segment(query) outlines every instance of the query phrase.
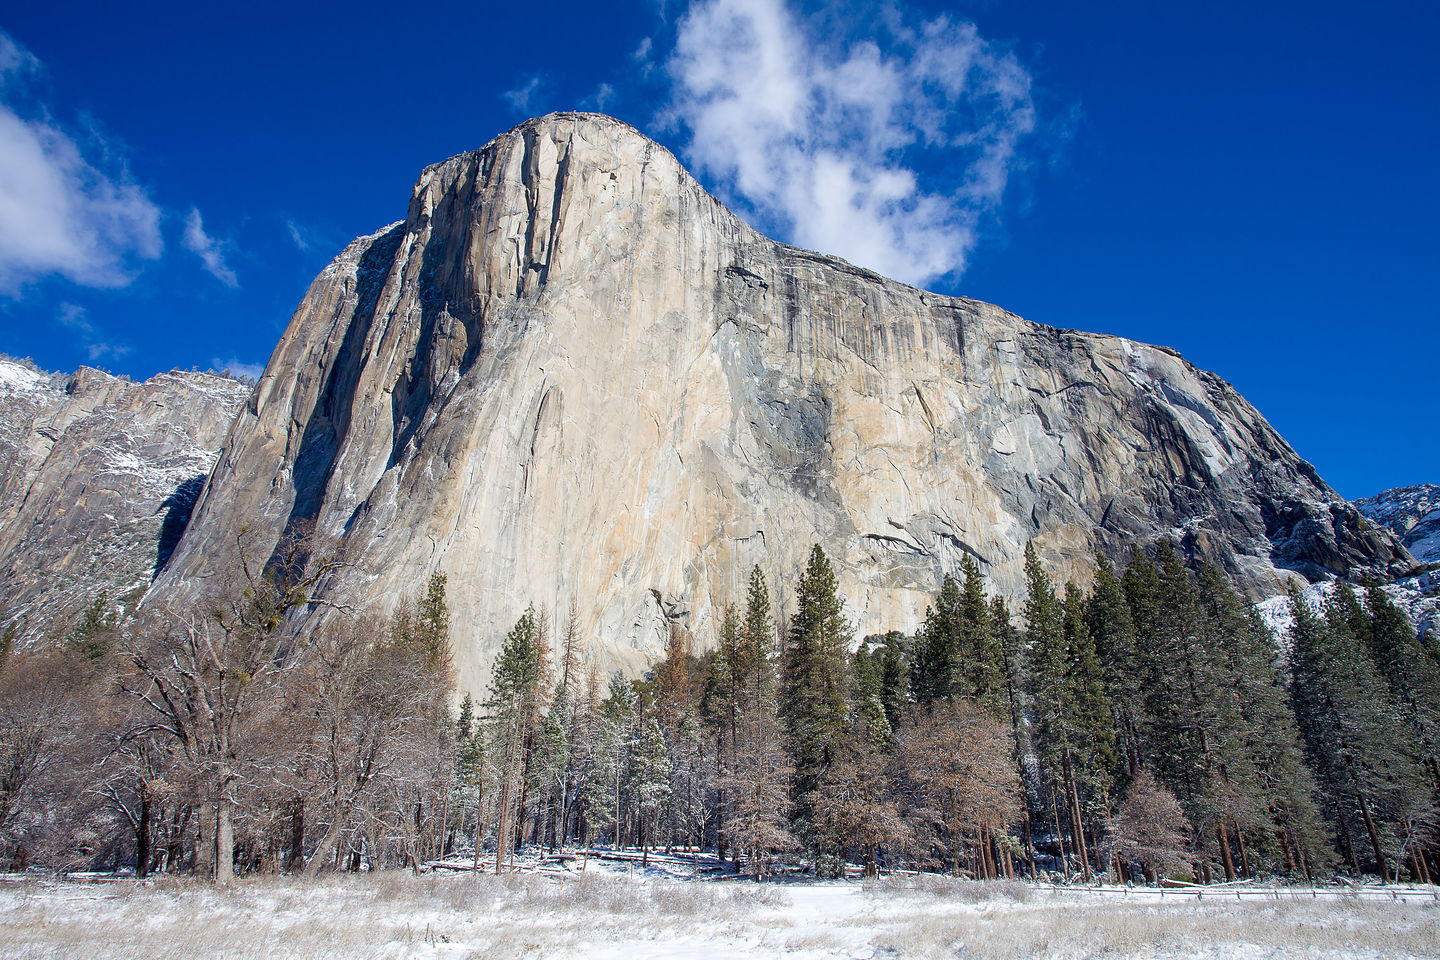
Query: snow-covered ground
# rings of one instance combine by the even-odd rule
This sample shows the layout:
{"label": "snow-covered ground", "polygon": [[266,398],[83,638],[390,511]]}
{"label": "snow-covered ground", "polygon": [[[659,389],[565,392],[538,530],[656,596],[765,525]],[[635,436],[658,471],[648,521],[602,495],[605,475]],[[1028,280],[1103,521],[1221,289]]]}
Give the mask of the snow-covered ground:
{"label": "snow-covered ground", "polygon": [[745,881],[688,881],[681,862],[641,868],[590,859],[539,872],[495,875],[443,871],[418,877],[405,873],[335,877],[311,882],[281,878],[242,881],[226,892],[195,882],[85,884],[31,881],[0,884],[0,955],[16,958],[125,957],[389,958],[552,957],[619,958],[904,957],[1322,958],[1433,957],[1440,955],[1440,904],[1434,888],[1391,888],[1358,894],[1343,889],[1207,891],[1203,894],[1115,889],[1057,889],[1010,883],[982,884],[931,877],[897,877],[864,884],[852,881],[753,884]]}
{"label": "snow-covered ground", "polygon": [[[1409,618],[1423,638],[1440,625],[1440,572],[1430,571],[1383,586],[1386,594]],[[1274,633],[1282,653],[1287,655],[1290,648],[1289,634],[1293,621],[1287,595],[1277,595],[1258,602],[1256,607],[1262,619]],[[1320,613],[1325,600],[1336,587],[1336,581],[1324,581],[1304,586],[1302,593],[1307,604],[1315,613]]]}

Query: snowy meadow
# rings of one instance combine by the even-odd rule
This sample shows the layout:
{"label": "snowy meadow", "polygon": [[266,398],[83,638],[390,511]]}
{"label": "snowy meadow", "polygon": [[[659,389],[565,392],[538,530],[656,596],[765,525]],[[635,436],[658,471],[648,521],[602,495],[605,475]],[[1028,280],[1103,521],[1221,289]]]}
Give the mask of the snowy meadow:
{"label": "snowy meadow", "polygon": [[595,862],[543,874],[384,873],[331,876],[307,882],[289,878],[248,879],[227,890],[194,881],[164,879],[152,884],[24,881],[0,886],[0,953],[16,958],[337,958],[583,957],[587,958],[738,957],[916,957],[1319,958],[1432,957],[1440,955],[1440,905],[1433,888],[1263,890],[1190,892],[1046,887],[1018,883],[958,881],[932,876],[895,876],[872,882],[747,883],[685,880],[659,869],[634,872]]}

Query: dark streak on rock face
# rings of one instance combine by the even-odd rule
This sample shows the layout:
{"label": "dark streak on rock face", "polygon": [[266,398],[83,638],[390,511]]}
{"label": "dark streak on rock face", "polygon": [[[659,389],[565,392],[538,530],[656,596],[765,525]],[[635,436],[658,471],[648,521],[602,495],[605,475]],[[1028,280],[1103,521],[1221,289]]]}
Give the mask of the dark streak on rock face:
{"label": "dark streak on rock face", "polygon": [[163,518],[157,543],[156,556],[152,579],[164,569],[185,530],[204,485],[205,475],[200,474],[183,481],[161,505],[159,512],[163,511]]}

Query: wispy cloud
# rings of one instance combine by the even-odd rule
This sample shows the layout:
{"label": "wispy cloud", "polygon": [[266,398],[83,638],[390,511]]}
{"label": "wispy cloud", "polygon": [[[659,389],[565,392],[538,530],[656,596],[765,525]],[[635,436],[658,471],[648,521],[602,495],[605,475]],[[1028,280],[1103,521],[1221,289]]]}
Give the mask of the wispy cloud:
{"label": "wispy cloud", "polygon": [[217,357],[212,359],[211,364],[213,369],[253,381],[257,381],[263,372],[265,364],[261,363],[247,363],[233,357],[228,360],[222,360]]}
{"label": "wispy cloud", "polygon": [[582,100],[580,105],[583,109],[603,112],[616,98],[616,89],[610,83],[601,83],[592,94]]}
{"label": "wispy cloud", "polygon": [[204,231],[202,216],[197,208],[192,207],[186,219],[182,242],[186,249],[196,254],[200,259],[205,269],[220,282],[232,288],[238,287],[238,278],[232,269],[226,264],[221,244]]}
{"label": "wispy cloud", "polygon": [[655,65],[652,57],[653,39],[649,36],[645,36],[630,56],[640,70],[642,77],[647,77],[653,72]]}
{"label": "wispy cloud", "polygon": [[286,228],[289,235],[296,248],[302,252],[309,252],[312,248],[313,244],[308,231],[300,227],[294,219],[286,219]]}
{"label": "wispy cloud", "polygon": [[977,242],[983,217],[997,210],[1018,157],[1018,145],[1036,124],[1028,73],[1009,51],[982,38],[973,24],[944,16],[918,22],[896,6],[858,32],[801,18],[782,0],[697,0],[679,22],[676,44],[665,65],[672,87],[666,118],[688,130],[687,160],[717,181],[729,199],[793,242],[839,256],[913,284],[961,275]]}
{"label": "wispy cloud", "polygon": [[8,35],[0,31],[0,295],[15,296],[26,283],[56,274],[79,284],[96,287],[122,287],[133,278],[134,260],[159,258],[163,247],[159,226],[160,211],[145,189],[134,183],[119,156],[121,152],[91,125],[78,136],[56,124],[46,106],[27,97],[27,82],[43,70],[40,61]]}
{"label": "wispy cloud", "polygon": [[532,76],[515,88],[502,93],[501,97],[508,102],[513,109],[522,113],[529,113],[533,110],[542,82],[541,76],[537,74]]}
{"label": "wispy cloud", "polygon": [[56,322],[76,336],[91,362],[95,362],[108,357],[116,359],[126,356],[131,352],[131,346],[110,341],[88,320],[86,308],[72,303],[66,302],[60,304]]}
{"label": "wispy cloud", "polygon": [[10,82],[12,78],[22,78],[41,72],[42,63],[29,51],[20,45],[7,34],[0,30],[0,87]]}

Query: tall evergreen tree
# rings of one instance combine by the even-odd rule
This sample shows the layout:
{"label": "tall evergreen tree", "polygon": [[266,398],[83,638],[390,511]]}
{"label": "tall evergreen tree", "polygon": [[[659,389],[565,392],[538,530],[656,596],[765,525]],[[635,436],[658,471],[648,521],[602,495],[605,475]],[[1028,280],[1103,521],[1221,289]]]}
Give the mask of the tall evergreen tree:
{"label": "tall evergreen tree", "polygon": [[530,739],[539,719],[542,687],[545,679],[546,654],[540,622],[533,606],[526,610],[506,637],[493,667],[490,694],[486,704],[487,750],[494,759],[499,779],[497,831],[496,873],[502,870],[506,857],[513,852],[522,789],[526,778]]}
{"label": "tall evergreen tree", "polygon": [[1219,675],[1213,686],[1220,701],[1214,704],[1208,736],[1210,773],[1205,806],[1217,852],[1229,878],[1235,873],[1232,839],[1243,870],[1250,877],[1261,869],[1307,871],[1323,856],[1324,828],[1313,798],[1317,786],[1303,759],[1303,748],[1292,709],[1274,667],[1276,644],[1269,630],[1213,563],[1201,562],[1196,577],[1197,608],[1201,617],[1203,642]]}
{"label": "tall evergreen tree", "polygon": [[671,789],[670,782],[671,766],[666,742],[658,720],[651,709],[648,716],[639,717],[632,760],[628,771],[629,793],[633,801],[639,843],[642,847],[642,863],[648,864],[648,852],[653,839],[658,818],[667,805]]}
{"label": "tall evergreen tree", "polygon": [[848,652],[850,628],[843,615],[835,576],[825,552],[816,544],[797,587],[796,608],[786,655],[781,713],[792,746],[795,774],[792,821],[795,834],[811,846],[819,841],[814,813],[817,793],[845,735]]}
{"label": "tall evergreen tree", "polygon": [[967,553],[962,560],[963,584],[961,590],[958,646],[959,660],[950,695],[973,700],[997,716],[1004,716],[1007,711],[1004,652],[995,631],[980,572],[973,558]]}
{"label": "tall evergreen tree", "polygon": [[[1029,660],[1030,697],[1035,718],[1037,744],[1048,776],[1057,822],[1062,808],[1067,819],[1071,845],[1087,878],[1090,870],[1085,841],[1080,793],[1081,772],[1077,761],[1088,747],[1091,689],[1098,686],[1098,664],[1092,664],[1097,674],[1093,682],[1081,676],[1080,648],[1088,648],[1087,661],[1093,661],[1093,647],[1074,615],[1067,622],[1066,605],[1060,602],[1032,544],[1028,544],[1025,556],[1027,587],[1025,614],[1027,623],[1026,638]],[[1078,610],[1078,598],[1071,603]]]}
{"label": "tall evergreen tree", "polygon": [[1141,731],[1148,725],[1145,710],[1145,681],[1134,621],[1121,584],[1107,558],[1096,553],[1096,572],[1088,609],[1088,626],[1104,671],[1105,685],[1113,708],[1117,742],[1127,780],[1135,775],[1140,767]]}
{"label": "tall evergreen tree", "polygon": [[960,637],[963,612],[960,586],[953,576],[947,573],[942,579],[940,590],[933,607],[929,608],[917,639],[912,685],[917,701],[923,705],[952,696],[961,660]]}
{"label": "tall evergreen tree", "polygon": [[1364,622],[1363,610],[1351,589],[1342,583],[1325,603],[1323,618],[1313,613],[1297,589],[1291,586],[1292,640],[1292,697],[1306,746],[1339,831],[1342,856],[1358,869],[1361,843],[1368,841],[1373,869],[1388,881],[1391,873],[1386,841],[1394,841],[1394,829],[1415,815],[1415,799],[1422,791],[1419,768],[1384,681],[1356,627]]}
{"label": "tall evergreen tree", "polygon": [[624,834],[626,787],[630,779],[629,771],[634,745],[639,702],[633,685],[622,674],[616,673],[611,678],[607,695],[600,707],[592,763],[591,775],[587,778],[585,790],[587,825],[593,842],[605,827],[610,827],[612,844],[617,850],[623,845]]}
{"label": "tall evergreen tree", "polygon": [[1401,707],[1401,713],[1417,740],[1418,754],[1433,783],[1440,789],[1440,661],[1429,655],[1419,640],[1415,629],[1407,617],[1377,584],[1369,583],[1364,590],[1364,603],[1369,622],[1364,635],[1374,662],[1387,683],[1393,700]]}

